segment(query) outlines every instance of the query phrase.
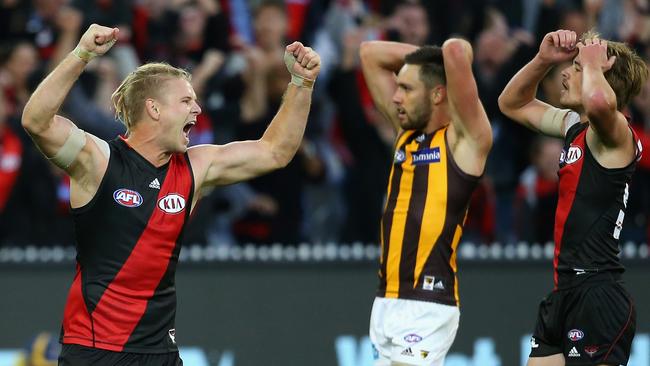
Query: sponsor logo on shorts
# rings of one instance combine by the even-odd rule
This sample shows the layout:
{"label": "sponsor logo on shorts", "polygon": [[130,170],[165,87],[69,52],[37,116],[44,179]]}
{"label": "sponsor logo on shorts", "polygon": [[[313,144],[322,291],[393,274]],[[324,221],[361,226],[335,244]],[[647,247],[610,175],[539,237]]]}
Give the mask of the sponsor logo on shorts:
{"label": "sponsor logo on shorts", "polygon": [[141,205],[143,201],[142,196],[136,191],[124,188],[122,188],[115,191],[113,195],[114,200],[119,204],[123,206],[132,208],[137,207]]}
{"label": "sponsor logo on shorts", "polygon": [[407,335],[404,338],[405,341],[409,343],[417,343],[421,341],[422,339],[422,337],[416,334],[412,333]]}
{"label": "sponsor logo on shorts", "polygon": [[425,350],[421,350],[420,353],[420,355],[422,359],[426,359],[430,352]]}
{"label": "sponsor logo on shorts", "polygon": [[599,347],[595,345],[585,346],[584,351],[591,357],[593,357],[596,352],[598,351]]}
{"label": "sponsor logo on shorts", "polygon": [[412,357],[414,356],[414,355],[411,348],[410,347],[405,349],[401,352],[401,355]]}
{"label": "sponsor logo on shorts", "polygon": [[394,164],[398,164],[403,163],[406,159],[406,155],[404,151],[402,150],[397,150],[395,151],[394,160]]}
{"label": "sponsor logo on shorts", "polygon": [[440,147],[435,147],[433,148],[420,150],[412,153],[412,164],[415,165],[427,164],[440,162]]}
{"label": "sponsor logo on shorts", "polygon": [[532,349],[533,348],[538,348],[539,346],[539,345],[536,341],[535,337],[531,337],[530,344]]}
{"label": "sponsor logo on shorts", "polygon": [[569,351],[568,356],[569,357],[574,357],[572,358],[579,357],[582,355],[577,351],[576,347],[574,347]]}
{"label": "sponsor logo on shorts", "polygon": [[165,196],[159,199],[158,203],[158,207],[163,211],[170,214],[175,214],[179,213],[183,211],[185,207],[186,201],[184,197],[176,193],[172,193]]}
{"label": "sponsor logo on shorts", "polygon": [[168,332],[168,334],[173,344],[176,344],[175,337],[175,329],[170,329]]}
{"label": "sponsor logo on shorts", "polygon": [[584,333],[581,330],[577,329],[573,329],[568,332],[568,337],[571,341],[575,342],[580,340],[584,337]]}

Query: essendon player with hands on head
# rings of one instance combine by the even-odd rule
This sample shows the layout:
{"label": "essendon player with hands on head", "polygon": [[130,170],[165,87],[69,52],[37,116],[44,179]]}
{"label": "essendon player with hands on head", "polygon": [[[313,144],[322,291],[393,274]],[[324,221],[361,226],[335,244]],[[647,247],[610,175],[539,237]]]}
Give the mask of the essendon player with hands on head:
{"label": "essendon player with hands on head", "polygon": [[260,140],[235,142],[225,145],[199,145],[188,148],[190,131],[201,111],[187,72],[162,63],[145,64],[129,74],[111,97],[117,114],[127,128],[127,136],[106,142],[79,129],[69,120],[56,114],[70,89],[91,59],[106,53],[117,39],[118,29],[93,24],[83,35],[77,47],[49,74],[32,95],[24,110],[22,121],[24,127],[46,157],[69,174],[71,187],[70,201],[74,218],[77,253],[77,270],[66,304],[61,335],[63,346],[58,365],[181,365],[174,322],[176,307],[174,276],[184,227],[199,198],[199,193],[205,186],[229,184],[258,176],[288,164],[300,145],[309,112],[313,84],[320,70],[320,56],[297,41],[286,47],[284,59],[292,78],[286,90],[283,103]]}
{"label": "essendon player with hands on head", "polygon": [[[499,107],[510,118],[538,132],[564,139],[564,151],[560,157],[559,196],[555,220],[554,290],[540,303],[528,366],[596,365],[627,365],[634,335],[636,314],[633,300],[622,285],[621,276],[624,269],[619,260],[619,239],[627,205],[629,183],[642,152],[641,144],[621,111],[634,96],[639,93],[648,76],[646,63],[625,44],[603,40],[593,32],[585,33],[579,41],[574,31],[559,30],[545,35],[536,56],[513,77],[499,98]],[[544,76],[554,65],[572,60],[573,64],[562,71],[563,85],[560,101],[564,109],[559,109],[535,98],[536,90]]]}
{"label": "essendon player with hands on head", "polygon": [[490,124],[479,98],[471,67],[473,54],[470,44],[462,39],[449,39],[441,46],[418,47],[401,43],[376,41],[363,43],[361,47],[362,68],[375,104],[381,113],[391,122],[397,131],[392,168],[388,183],[387,200],[380,226],[382,250],[377,296],[374,301],[370,322],[370,337],[375,351],[375,365],[441,365],[455,337],[459,321],[459,305],[456,269],[456,249],[459,242],[471,195],[483,172],[492,141]]}

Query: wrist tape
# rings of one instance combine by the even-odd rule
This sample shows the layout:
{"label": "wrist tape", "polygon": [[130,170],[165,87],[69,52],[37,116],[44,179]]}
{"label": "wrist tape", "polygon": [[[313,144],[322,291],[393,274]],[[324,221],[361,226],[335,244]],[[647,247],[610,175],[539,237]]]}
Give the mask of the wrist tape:
{"label": "wrist tape", "polygon": [[288,70],[292,75],[291,79],[291,83],[299,87],[312,88],[314,84],[314,80],[308,79],[294,73],[293,68],[294,64],[297,62],[295,57],[289,52],[285,51],[284,56],[284,61],[286,65]]}
{"label": "wrist tape", "polygon": [[83,62],[87,63],[94,58],[98,56],[98,54],[94,52],[85,50],[78,46],[73,50],[73,54],[83,61]]}

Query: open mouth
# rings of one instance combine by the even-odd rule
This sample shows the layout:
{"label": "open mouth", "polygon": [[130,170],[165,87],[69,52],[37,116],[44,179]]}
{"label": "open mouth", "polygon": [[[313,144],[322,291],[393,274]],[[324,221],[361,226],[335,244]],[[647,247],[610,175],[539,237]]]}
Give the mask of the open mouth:
{"label": "open mouth", "polygon": [[195,121],[190,121],[186,123],[183,128],[183,132],[187,135],[189,135],[189,133],[192,128],[196,123]]}

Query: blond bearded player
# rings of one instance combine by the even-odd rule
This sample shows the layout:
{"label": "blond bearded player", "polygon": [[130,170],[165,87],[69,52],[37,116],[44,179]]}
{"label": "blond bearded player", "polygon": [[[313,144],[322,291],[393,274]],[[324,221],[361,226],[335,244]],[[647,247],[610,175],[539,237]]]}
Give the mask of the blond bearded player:
{"label": "blond bearded player", "polygon": [[83,35],[78,45],[43,81],[32,95],[24,110],[22,124],[45,156],[69,174],[71,183],[70,201],[74,218],[77,253],[77,271],[69,293],[64,315],[61,340],[64,344],[58,365],[182,365],[176,344],[177,336],[174,324],[176,305],[174,278],[183,230],[203,187],[238,182],[284,167],[292,159],[301,141],[309,112],[313,84],[320,70],[320,56],[297,41],[286,47],[285,60],[292,79],[285,93],[283,103],[260,140],[236,142],[221,146],[201,145],[188,148],[190,130],[201,112],[187,72],[164,64],[155,63],[143,65],[127,76],[112,97],[117,115],[127,127],[127,136],[107,142],[77,128],[72,121],[56,114],[70,89],[91,59],[106,53],[117,39],[118,29],[93,24]]}

